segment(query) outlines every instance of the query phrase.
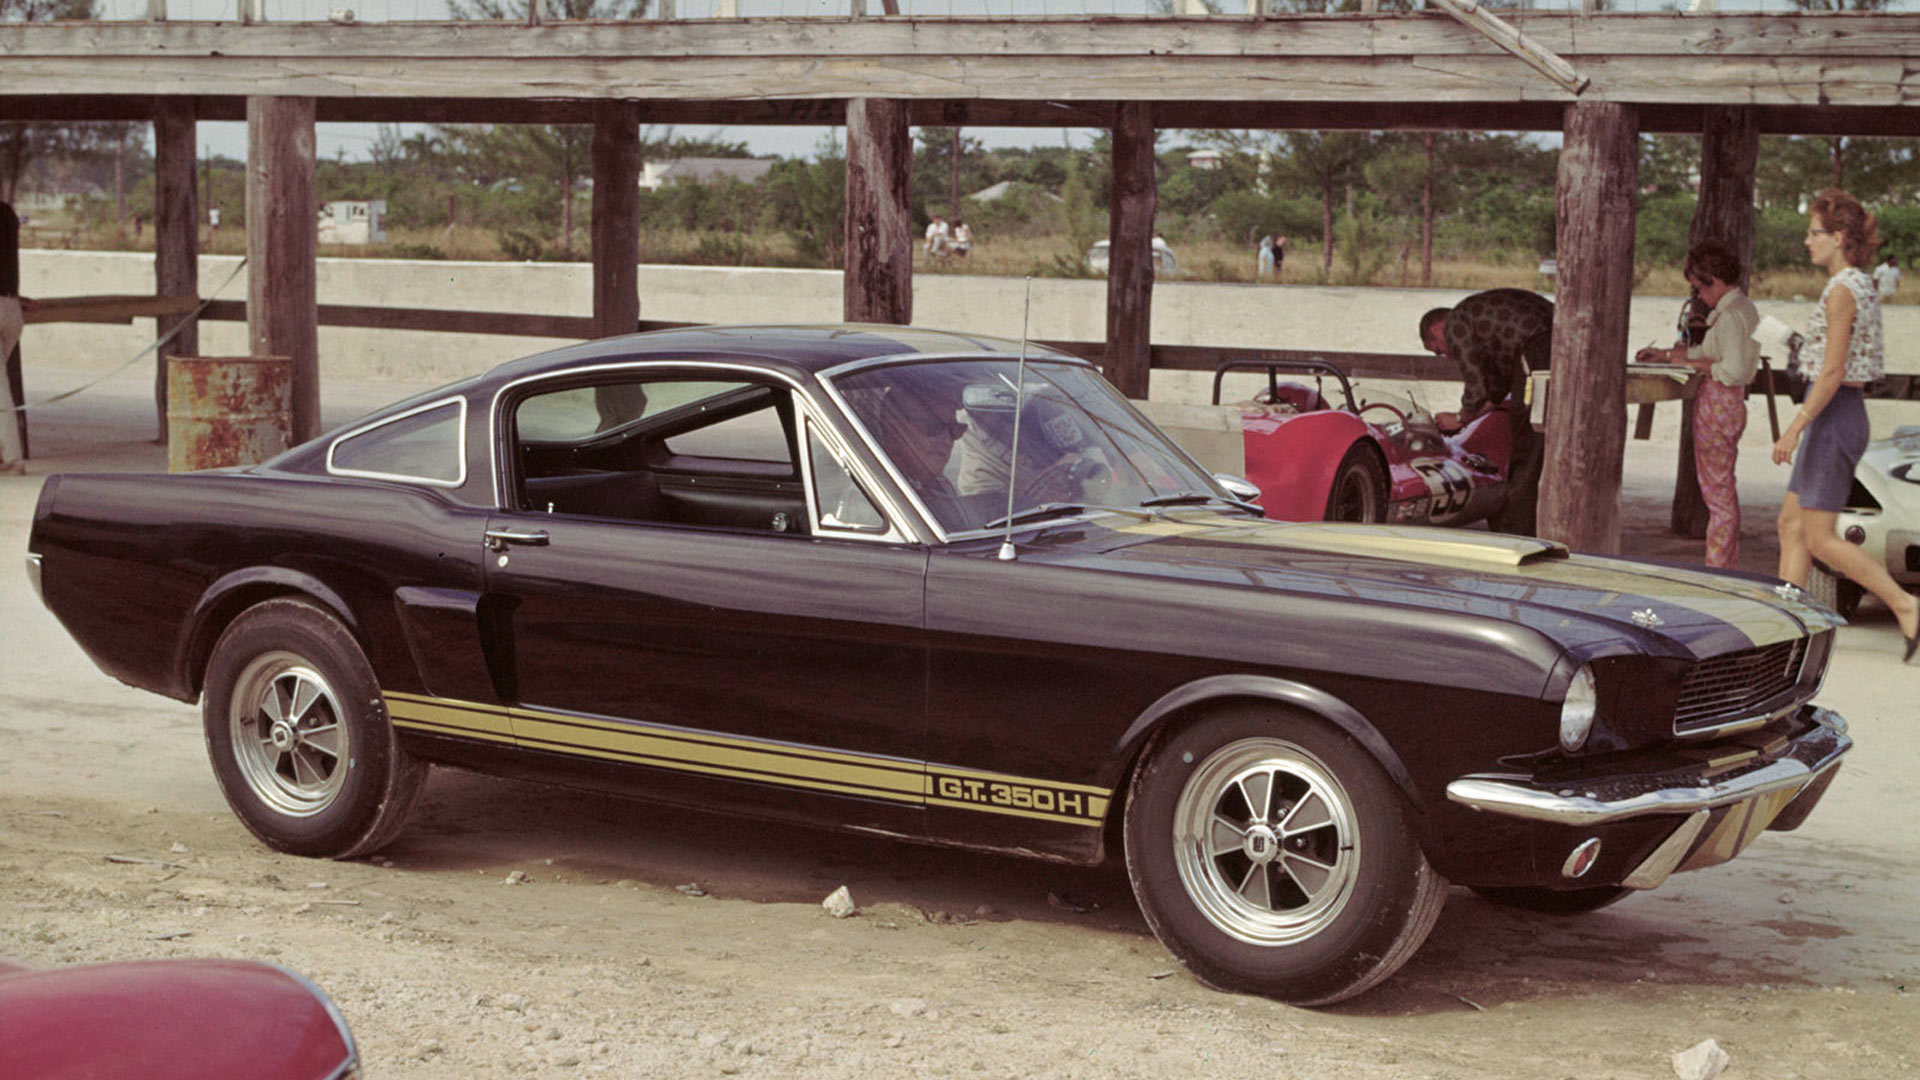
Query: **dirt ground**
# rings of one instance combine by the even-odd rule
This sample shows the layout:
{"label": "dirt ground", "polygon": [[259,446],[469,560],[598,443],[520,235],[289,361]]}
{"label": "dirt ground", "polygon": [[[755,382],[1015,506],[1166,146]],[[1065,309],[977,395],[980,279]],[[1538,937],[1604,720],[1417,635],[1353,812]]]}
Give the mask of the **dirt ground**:
{"label": "dirt ground", "polygon": [[[1797,833],[1769,833],[1734,864],[1686,875],[1597,914],[1562,920],[1498,909],[1457,888],[1425,948],[1389,984],[1353,1003],[1317,1012],[1206,990],[1184,975],[1148,933],[1118,869],[1077,869],[728,820],[440,769],[410,829],[377,859],[340,863],[280,857],[257,844],[226,809],[206,764],[197,709],[126,688],[97,671],[12,571],[0,577],[0,953],[43,967],[146,956],[264,957],[310,975],[337,1000],[359,1040],[368,1076],[1159,1077],[1671,1078],[1671,1055],[1711,1037],[1732,1056],[1728,1077],[1844,1078],[1920,1076],[1920,797],[1920,668],[1901,668],[1892,617],[1871,601],[1842,638],[1823,701],[1846,715],[1860,744],[1818,813]],[[21,553],[40,480],[49,471],[164,467],[138,377],[36,416],[31,474],[0,478],[0,550]],[[1699,547],[1664,534],[1674,446],[1630,442],[1624,508],[1629,552],[1695,559]],[[1771,566],[1770,521],[1783,478],[1766,464],[1763,438],[1742,456],[1749,566]],[[408,388],[365,384],[330,390],[329,419],[344,419]],[[855,918],[830,918],[819,900],[845,884],[861,909]]]}

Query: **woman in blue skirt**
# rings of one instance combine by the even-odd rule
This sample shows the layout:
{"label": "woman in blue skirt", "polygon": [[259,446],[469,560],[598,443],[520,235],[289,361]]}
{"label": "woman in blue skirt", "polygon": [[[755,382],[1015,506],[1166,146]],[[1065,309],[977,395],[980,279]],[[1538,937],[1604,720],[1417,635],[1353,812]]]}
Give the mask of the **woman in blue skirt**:
{"label": "woman in blue skirt", "polygon": [[1831,276],[1808,323],[1802,348],[1809,357],[1822,357],[1821,369],[1805,394],[1804,404],[1773,447],[1775,464],[1794,463],[1778,524],[1781,578],[1804,588],[1815,558],[1881,599],[1896,616],[1904,642],[1904,659],[1911,660],[1920,644],[1920,599],[1906,593],[1880,564],[1836,533],[1836,521],[1851,489],[1855,467],[1869,442],[1869,424],[1864,402],[1864,386],[1884,372],[1884,342],[1878,292],[1873,280],[1865,271],[1879,242],[1875,219],[1855,198],[1835,188],[1821,192],[1811,205],[1805,243],[1813,263],[1826,269]]}

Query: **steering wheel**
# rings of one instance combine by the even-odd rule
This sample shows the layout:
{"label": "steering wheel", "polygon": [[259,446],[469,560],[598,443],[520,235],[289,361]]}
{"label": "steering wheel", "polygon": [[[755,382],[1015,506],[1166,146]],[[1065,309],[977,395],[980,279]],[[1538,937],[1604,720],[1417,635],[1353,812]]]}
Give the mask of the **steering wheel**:
{"label": "steering wheel", "polygon": [[1383,409],[1393,414],[1396,419],[1403,423],[1407,421],[1407,414],[1396,406],[1386,402],[1372,402],[1361,406],[1356,415],[1363,415],[1368,411],[1374,409]]}
{"label": "steering wheel", "polygon": [[1057,501],[1078,501],[1086,498],[1088,486],[1095,484],[1104,485],[1111,482],[1112,470],[1103,463],[1069,452],[1036,473],[1019,477],[1020,495],[1040,502]]}

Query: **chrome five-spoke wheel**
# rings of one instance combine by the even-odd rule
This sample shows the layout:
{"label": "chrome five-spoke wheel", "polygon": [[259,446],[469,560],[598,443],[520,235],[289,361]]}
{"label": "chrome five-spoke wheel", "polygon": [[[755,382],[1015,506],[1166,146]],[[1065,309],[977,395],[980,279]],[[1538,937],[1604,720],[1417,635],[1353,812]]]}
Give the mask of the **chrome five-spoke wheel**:
{"label": "chrome five-spoke wheel", "polygon": [[270,652],[257,657],[242,670],[231,699],[230,730],[236,761],[248,786],[261,801],[286,816],[305,817],[324,810],[338,797],[347,776],[345,765],[349,739],[334,692],[320,673],[289,652]]}
{"label": "chrome five-spoke wheel", "polygon": [[1351,896],[1361,852],[1353,807],[1344,789],[1323,764],[1302,749],[1275,740],[1251,739],[1225,746],[1201,764],[1185,785],[1176,807],[1175,850],[1179,878],[1198,909],[1226,934],[1251,945],[1274,946],[1311,938],[1340,916]]}
{"label": "chrome five-spoke wheel", "polygon": [[1359,740],[1328,719],[1280,704],[1232,703],[1169,725],[1148,745],[1128,787],[1123,830],[1128,872],[1143,914],[1161,942],[1203,983],[1225,989],[1262,993],[1300,1005],[1322,1005],[1353,997],[1387,977],[1412,955],[1432,927],[1444,899],[1446,882],[1427,863],[1408,815],[1407,800],[1382,765]]}

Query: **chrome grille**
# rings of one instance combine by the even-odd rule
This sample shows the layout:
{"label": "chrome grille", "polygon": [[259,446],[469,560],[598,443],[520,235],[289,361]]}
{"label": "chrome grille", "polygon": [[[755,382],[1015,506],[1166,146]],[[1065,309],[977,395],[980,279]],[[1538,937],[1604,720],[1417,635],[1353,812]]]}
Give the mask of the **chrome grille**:
{"label": "chrome grille", "polygon": [[1803,638],[1719,656],[1696,663],[1683,681],[1675,716],[1675,732],[1684,734],[1757,714],[1761,706],[1793,688],[1800,680],[1807,649],[1807,639]]}

